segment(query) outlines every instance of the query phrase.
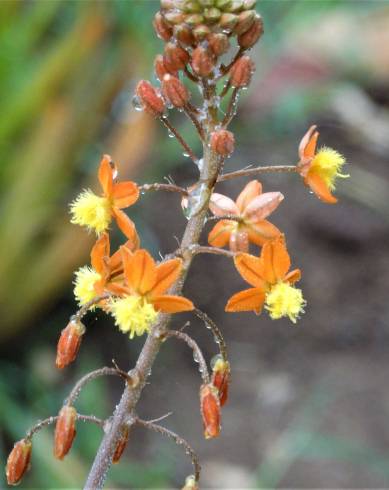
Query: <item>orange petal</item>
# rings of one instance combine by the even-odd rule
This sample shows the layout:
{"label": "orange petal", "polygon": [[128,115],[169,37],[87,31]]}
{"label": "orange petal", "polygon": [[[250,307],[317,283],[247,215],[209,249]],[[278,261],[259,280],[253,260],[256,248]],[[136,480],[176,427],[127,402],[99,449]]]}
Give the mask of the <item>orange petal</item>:
{"label": "orange petal", "polygon": [[136,230],[135,225],[131,219],[121,210],[115,207],[112,208],[112,213],[116,220],[117,224],[119,228],[128,239],[134,244],[139,243],[139,238]]}
{"label": "orange petal", "polygon": [[114,201],[114,205],[118,208],[126,208],[132,205],[138,200],[139,196],[139,191],[138,187],[134,182],[130,181],[115,183],[112,190],[112,197]]}
{"label": "orange petal", "polygon": [[209,207],[211,211],[215,216],[238,215],[239,211],[234,201],[228,197],[224,195],[216,193],[213,193],[210,200]]}
{"label": "orange petal", "polygon": [[283,280],[290,267],[290,258],[286,248],[284,237],[282,234],[281,236],[274,240],[268,242],[263,246],[261,254],[261,259],[263,263],[263,268],[265,280],[272,284],[276,283],[279,280]]}
{"label": "orange petal", "polygon": [[317,125],[312,125],[308,130],[301,140],[299,147],[299,154],[300,160],[303,160],[311,158],[315,155],[317,141],[319,134],[316,130]]}
{"label": "orange petal", "polygon": [[97,272],[103,276],[106,271],[106,263],[103,259],[109,257],[110,251],[110,245],[109,236],[107,233],[103,233],[99,239],[95,243],[91,251],[91,264],[93,269]]}
{"label": "orange petal", "polygon": [[262,308],[265,298],[265,293],[261,289],[255,288],[245,290],[241,291],[233,295],[229,300],[224,310],[228,312],[251,311],[255,311],[258,315]]}
{"label": "orange petal", "polygon": [[249,240],[248,233],[246,230],[237,228],[235,232],[234,230],[230,235],[229,243],[229,247],[232,252],[248,252],[249,250]]}
{"label": "orange petal", "polygon": [[248,183],[241,192],[236,200],[236,204],[239,209],[241,213],[245,210],[246,206],[256,197],[262,193],[262,186],[260,182],[256,180],[253,180]]}
{"label": "orange petal", "polygon": [[98,178],[102,188],[105,196],[110,197],[112,192],[113,182],[113,175],[112,160],[109,155],[103,155],[99,168],[98,173]]}
{"label": "orange petal", "polygon": [[229,220],[221,220],[216,224],[210,232],[208,236],[208,242],[211,246],[218,247],[223,247],[228,244],[232,230],[236,227],[236,222]]}
{"label": "orange petal", "polygon": [[247,205],[243,215],[244,219],[253,222],[258,222],[264,219],[268,216],[277,208],[284,198],[283,194],[279,192],[268,192],[256,197]]}
{"label": "orange petal", "polygon": [[234,263],[238,271],[245,281],[256,288],[265,289],[265,282],[263,278],[263,267],[262,260],[258,257],[245,253],[237,255],[234,259]]}
{"label": "orange petal", "polygon": [[[113,273],[121,269],[123,269],[122,260],[122,254],[120,248],[110,257],[110,258],[108,262],[109,270],[110,268],[111,273]],[[139,245],[139,243],[134,244],[131,240],[128,240],[123,246],[129,250],[131,252],[133,252],[138,249]]]}
{"label": "orange petal", "polygon": [[177,280],[181,272],[182,266],[182,260],[178,258],[161,263],[157,267],[157,277],[156,282],[153,288],[150,292],[153,296],[157,296],[162,294],[169,289],[172,284]]}
{"label": "orange petal", "polygon": [[329,204],[333,204],[337,203],[337,199],[331,194],[330,190],[323,179],[320,176],[313,172],[308,172],[307,176],[304,180],[305,184],[309,186],[319,199]]}
{"label": "orange petal", "polygon": [[249,223],[245,225],[249,234],[249,241],[259,246],[263,246],[266,242],[275,238],[281,234],[280,230],[273,224],[266,220],[262,220],[256,223]]}
{"label": "orange petal", "polygon": [[117,283],[112,283],[112,282],[106,285],[106,289],[111,292],[115,295],[120,296],[126,296],[131,294],[131,291],[126,287]]}
{"label": "orange petal", "polygon": [[150,301],[154,306],[156,310],[165,313],[175,313],[194,310],[194,306],[192,302],[186,298],[179,296],[163,295],[151,298]]}
{"label": "orange petal", "polygon": [[157,270],[154,259],[151,256],[146,250],[142,249],[132,253],[126,247],[121,247],[125,277],[130,288],[142,295],[148,293],[155,285],[157,277]]}
{"label": "orange petal", "polygon": [[290,282],[288,283],[293,284],[301,279],[301,272],[299,269],[295,269],[287,274],[284,278],[285,283],[286,282]]}

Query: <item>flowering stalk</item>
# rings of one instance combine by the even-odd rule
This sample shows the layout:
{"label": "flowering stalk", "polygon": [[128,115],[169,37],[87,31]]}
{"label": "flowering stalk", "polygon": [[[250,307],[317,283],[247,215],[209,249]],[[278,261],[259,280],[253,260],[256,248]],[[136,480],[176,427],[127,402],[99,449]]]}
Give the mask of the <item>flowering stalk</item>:
{"label": "flowering stalk", "polygon": [[[225,161],[235,149],[235,135],[227,128],[235,115],[240,91],[249,85],[256,65],[246,53],[263,35],[263,19],[254,11],[255,0],[161,0],[161,9],[154,18],[154,28],[165,44],[163,54],[156,56],[154,68],[161,85],[160,89],[144,79],[136,87],[134,105],[162,123],[177,140],[186,154],[199,169],[199,180],[186,190],[171,182],[139,185],[131,181],[119,181],[117,167],[108,154],[103,156],[98,171],[101,195],[85,189],[71,204],[72,223],[84,226],[98,235],[90,255],[90,264],[75,272],[75,297],[80,307],[61,334],[58,344],[56,366],[61,369],[76,360],[86,328],[81,321],[87,312],[97,308],[112,316],[118,328],[130,337],[148,335],[134,367],[127,372],[116,367],[99,369],[84,376],[74,387],[57,416],[36,425],[11,453],[7,470],[9,483],[18,483],[28,467],[31,453],[30,439],[35,432],[44,426],[55,422],[54,455],[61,460],[71,448],[76,432],[76,420],[88,420],[102,426],[104,434],[84,488],[98,490],[103,488],[110,465],[119,462],[131,435],[131,427],[137,424],[173,438],[191,457],[195,473],[187,478],[183,489],[198,489],[200,470],[197,457],[191,447],[178,435],[152,421],[143,421],[137,416],[136,407],[163,342],[172,337],[185,341],[198,359],[202,382],[198,392],[205,439],[218,437],[221,430],[221,410],[228,398],[231,370],[225,341],[219,327],[189,299],[182,296],[183,287],[194,257],[201,253],[220,255],[233,261],[239,274],[252,287],[235,293],[227,302],[225,312],[251,311],[259,315],[264,308],[272,319],[287,318],[295,324],[307,306],[302,291],[295,286],[301,275],[300,269],[291,269],[291,261],[282,232],[267,219],[283,201],[284,196],[276,190],[262,193],[262,184],[257,180],[249,181],[235,200],[214,191],[218,182],[270,172],[297,173],[319,198],[329,204],[337,201],[332,194],[336,177],[348,177],[340,172],[345,161],[339,153],[329,148],[316,149],[319,133],[313,125],[301,141],[298,150],[299,162],[293,166],[265,166],[222,173]],[[158,262],[141,245],[134,223],[123,210],[133,205],[145,191],[163,190],[181,195],[181,206],[188,220],[178,250]],[[80,392],[89,381],[104,375],[118,375],[125,380],[124,392],[113,414],[104,421],[91,416],[79,416],[74,405]],[[212,332],[220,351],[211,361],[211,373],[196,341],[185,332],[169,329],[171,314],[192,311]],[[202,158],[198,158],[167,116],[167,111],[173,108],[183,112],[193,124],[202,144]],[[126,237],[126,242],[115,251],[111,251],[109,229],[114,222]],[[200,90],[203,105],[196,107],[191,101],[191,95],[184,82],[186,77]],[[233,36],[239,48],[229,64],[221,64],[220,57],[228,53]],[[201,235],[208,221],[216,221],[208,236],[208,245],[201,244]],[[220,112],[220,100],[228,97],[225,115]],[[217,82],[224,77],[228,77],[219,93]],[[251,254],[253,247],[260,250],[259,256]]]}

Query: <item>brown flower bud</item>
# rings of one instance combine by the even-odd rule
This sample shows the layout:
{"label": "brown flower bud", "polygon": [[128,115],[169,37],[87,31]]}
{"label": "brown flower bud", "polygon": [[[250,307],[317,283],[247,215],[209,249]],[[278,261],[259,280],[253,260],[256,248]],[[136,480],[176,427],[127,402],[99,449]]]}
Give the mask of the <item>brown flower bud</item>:
{"label": "brown flower bud", "polygon": [[189,99],[189,93],[187,89],[183,83],[177,78],[168,74],[164,76],[162,83],[162,92],[164,96],[173,106],[177,108],[181,108],[185,106]]}
{"label": "brown flower bud", "polygon": [[181,490],[199,490],[199,486],[197,481],[196,480],[194,475],[190,475],[185,479],[185,483]]}
{"label": "brown flower bud", "polygon": [[251,80],[252,75],[255,70],[255,63],[246,55],[239,58],[230,69],[230,84],[234,87],[240,88],[248,86]]}
{"label": "brown flower bud", "polygon": [[200,391],[200,406],[204,429],[204,435],[206,439],[218,437],[220,433],[220,403],[218,394],[218,390],[211,384],[206,384],[201,386]]}
{"label": "brown flower bud", "polygon": [[221,129],[211,133],[210,144],[212,150],[219,155],[225,157],[229,156],[234,150],[235,139],[233,133],[227,130]]}
{"label": "brown flower bud", "polygon": [[[154,70],[157,77],[159,81],[163,80],[163,78],[166,74],[170,74],[166,67],[164,61],[163,55],[159,54],[160,55],[157,55],[154,61]],[[175,72],[171,74],[177,76],[177,74],[179,73]]]}
{"label": "brown flower bud", "polygon": [[190,14],[185,16],[185,23],[192,27],[196,27],[195,26],[203,23],[204,22],[204,18],[203,15],[199,14]]}
{"label": "brown flower bud", "polygon": [[81,343],[82,337],[85,332],[85,327],[80,321],[76,320],[71,320],[68,324],[65,329],[62,330],[57,346],[57,350],[56,363],[57,368],[62,369],[75,360]]}
{"label": "brown flower bud", "polygon": [[242,11],[240,10],[243,10],[244,6],[243,0],[232,0],[228,7],[227,7],[224,9],[228,12],[235,13]]}
{"label": "brown flower bud", "polygon": [[226,402],[228,398],[228,392],[230,380],[230,367],[229,362],[224,360],[221,356],[217,356],[212,368],[212,383],[218,390],[219,398],[220,402],[220,406],[223,406]]}
{"label": "brown flower bud", "polygon": [[181,24],[184,20],[184,14],[178,10],[173,9],[169,11],[165,12],[164,16],[166,21],[170,24],[172,25],[176,25]]}
{"label": "brown flower bud", "polygon": [[175,37],[181,43],[188,46],[192,45],[194,42],[194,37],[192,33],[192,31],[190,27],[184,24],[180,25],[174,26],[173,32]]}
{"label": "brown flower bud", "polygon": [[200,24],[193,29],[193,34],[196,41],[201,41],[205,39],[210,33],[211,32],[209,27],[203,24]]}
{"label": "brown flower bud", "polygon": [[167,68],[169,72],[181,70],[185,67],[189,60],[189,55],[187,51],[181,47],[173,43],[170,42],[165,45],[164,54],[164,61]]}
{"label": "brown flower bud", "polygon": [[169,41],[172,36],[172,32],[173,33],[171,28],[165,20],[163,16],[159,11],[155,15],[153,22],[153,25],[157,35],[159,38],[165,41]]}
{"label": "brown flower bud", "polygon": [[191,65],[193,69],[196,74],[202,77],[208,77],[213,70],[215,66],[215,57],[211,51],[201,46],[199,46],[193,50],[192,55]]}
{"label": "brown flower bud", "polygon": [[116,465],[119,461],[127,445],[129,438],[130,430],[128,426],[126,426],[123,430],[123,431],[118,441],[114,454],[112,458],[112,463]]}
{"label": "brown flower bud", "polygon": [[207,38],[209,45],[210,48],[215,55],[216,56],[220,56],[228,51],[230,46],[228,36],[222,33],[211,33]]}
{"label": "brown flower bud", "polygon": [[221,17],[219,23],[219,24],[222,29],[231,30],[234,28],[238,21],[238,16],[234,14],[228,13],[224,13]]}
{"label": "brown flower bud", "polygon": [[8,457],[6,468],[6,473],[7,481],[9,485],[17,485],[21,480],[24,475],[28,470],[31,456],[32,445],[31,440],[23,439],[17,442],[16,442],[11,452]]}
{"label": "brown flower bud", "polygon": [[255,45],[255,44],[260,38],[264,32],[264,27],[262,17],[257,14],[255,19],[251,27],[247,31],[242,34],[238,36],[238,43],[242,48],[246,49],[250,48]]}
{"label": "brown flower bud", "polygon": [[135,103],[139,103],[142,109],[154,117],[158,117],[162,115],[165,109],[165,104],[160,92],[157,88],[153,87],[151,83],[145,80],[141,80],[138,84],[136,88],[136,98]]}
{"label": "brown flower bud", "polygon": [[256,18],[256,12],[253,10],[246,10],[248,11],[241,12],[238,17],[238,21],[233,31],[235,34],[240,35],[244,33],[249,30],[252,26]]}
{"label": "brown flower bud", "polygon": [[54,455],[57,459],[62,460],[66,455],[69,451],[72,445],[76,432],[75,426],[77,418],[77,413],[74,407],[66,405],[60,410],[56,424],[54,438]]}
{"label": "brown flower bud", "polygon": [[219,9],[212,7],[214,8],[209,8],[204,11],[204,17],[206,22],[211,24],[216,22],[220,19],[221,15],[221,11]]}

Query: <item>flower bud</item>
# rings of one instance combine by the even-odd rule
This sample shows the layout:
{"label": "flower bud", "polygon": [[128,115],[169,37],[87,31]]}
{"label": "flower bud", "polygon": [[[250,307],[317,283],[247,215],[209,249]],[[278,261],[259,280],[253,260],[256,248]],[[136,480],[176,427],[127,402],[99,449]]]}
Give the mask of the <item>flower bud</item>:
{"label": "flower bud", "polygon": [[248,11],[241,12],[238,17],[238,21],[236,25],[233,30],[235,34],[240,35],[248,31],[252,26],[253,25],[256,18],[256,12],[253,10],[246,10]]}
{"label": "flower bud", "polygon": [[201,46],[197,46],[199,47],[195,48],[192,54],[192,58],[191,65],[193,69],[196,74],[202,77],[206,77],[210,75],[213,70],[215,66],[215,59],[213,54],[207,49]]}
{"label": "flower bud", "polygon": [[[164,63],[164,59],[162,55],[160,54],[158,55],[157,55],[154,61],[154,69],[156,76],[158,80],[162,81],[164,76],[169,73]],[[177,76],[177,71],[171,74]]]}
{"label": "flower bud", "polygon": [[189,99],[189,93],[187,89],[183,83],[177,78],[168,74],[164,76],[162,83],[162,92],[164,96],[173,106],[177,108],[181,108],[185,106]]}
{"label": "flower bud", "polygon": [[204,435],[206,439],[218,437],[220,433],[220,403],[218,394],[218,390],[211,384],[203,384],[200,389],[200,406],[204,429]]}
{"label": "flower bud", "polygon": [[252,75],[255,70],[255,63],[246,55],[239,58],[233,65],[230,70],[230,84],[234,87],[240,88],[247,87],[250,83]]}
{"label": "flower bud", "polygon": [[234,150],[235,139],[233,133],[227,130],[220,129],[211,133],[210,144],[212,150],[219,155],[225,157],[231,155]]}
{"label": "flower bud", "polygon": [[165,19],[169,24],[176,25],[181,24],[184,20],[184,14],[178,10],[174,9],[173,9],[169,11],[167,11],[164,15]]}
{"label": "flower bud", "polygon": [[228,51],[230,46],[229,40],[227,35],[220,33],[212,33],[207,37],[208,41],[210,49],[211,49],[215,56],[220,56]]}
{"label": "flower bud", "polygon": [[157,35],[159,38],[165,41],[169,41],[172,36],[172,32],[173,33],[171,28],[165,20],[163,16],[159,11],[155,15],[153,22],[153,25]]}
{"label": "flower bud", "polygon": [[126,426],[123,430],[123,431],[118,441],[114,454],[112,458],[112,463],[116,465],[119,461],[127,445],[129,438],[130,430],[128,426]]}
{"label": "flower bud", "polygon": [[219,398],[220,402],[220,406],[223,406],[226,402],[228,398],[228,392],[230,380],[230,366],[229,362],[224,360],[220,355],[217,359],[213,365],[212,372],[212,383],[218,390]]}
{"label": "flower bud", "polygon": [[244,4],[243,5],[243,0],[231,0],[231,2],[229,5],[225,10],[229,12],[234,13],[240,12],[243,8]]}
{"label": "flower bud", "polygon": [[256,4],[256,0],[243,0],[243,6],[244,10],[250,10],[254,8]]}
{"label": "flower bud", "polygon": [[257,14],[253,24],[247,31],[242,34],[238,36],[238,42],[239,46],[245,49],[252,48],[262,35],[263,35],[264,31],[264,27],[262,18]]}
{"label": "flower bud", "polygon": [[136,96],[139,100],[139,102],[145,111],[154,117],[158,117],[162,115],[165,109],[165,104],[159,90],[153,87],[151,83],[145,80],[141,80],[138,84],[136,88]]}
{"label": "flower bud", "polygon": [[222,29],[231,30],[234,28],[238,21],[238,16],[234,14],[228,13],[224,13],[221,17],[219,21],[219,24]]}
{"label": "flower bud", "polygon": [[200,24],[193,29],[193,35],[197,42],[198,41],[202,41],[209,35],[211,31],[210,31],[209,27],[203,24]]}
{"label": "flower bud", "polygon": [[181,47],[176,45],[170,42],[165,45],[164,54],[164,61],[167,68],[169,72],[176,71],[183,69],[189,60],[189,55],[187,51]]}
{"label": "flower bud", "polygon": [[82,337],[85,332],[85,327],[80,321],[76,320],[71,320],[68,324],[65,329],[62,330],[57,346],[56,367],[62,369],[75,360],[81,343]]}
{"label": "flower bud", "polygon": [[206,21],[206,22],[211,24],[216,22],[220,19],[221,15],[221,13],[219,9],[212,7],[213,8],[209,8],[204,11],[204,17]]}
{"label": "flower bud", "polygon": [[196,480],[194,475],[190,475],[185,479],[185,483],[181,490],[199,490],[199,486],[197,481]]}
{"label": "flower bud", "polygon": [[204,18],[203,15],[199,14],[190,14],[185,17],[185,23],[191,27],[194,27],[203,23],[204,22]]}
{"label": "flower bud", "polygon": [[77,419],[77,413],[74,407],[66,405],[60,410],[55,429],[54,440],[54,455],[57,459],[62,460],[66,455],[69,451],[72,445],[74,438],[76,434],[75,424]]}
{"label": "flower bud", "polygon": [[173,32],[175,37],[181,43],[189,46],[193,44],[194,42],[194,37],[192,31],[190,27],[184,24],[180,25],[174,26]]}
{"label": "flower bud", "polygon": [[16,442],[11,452],[8,457],[6,468],[6,473],[7,481],[9,485],[17,485],[21,480],[24,475],[29,468],[30,461],[31,455],[32,445],[31,440],[23,439],[17,442]]}

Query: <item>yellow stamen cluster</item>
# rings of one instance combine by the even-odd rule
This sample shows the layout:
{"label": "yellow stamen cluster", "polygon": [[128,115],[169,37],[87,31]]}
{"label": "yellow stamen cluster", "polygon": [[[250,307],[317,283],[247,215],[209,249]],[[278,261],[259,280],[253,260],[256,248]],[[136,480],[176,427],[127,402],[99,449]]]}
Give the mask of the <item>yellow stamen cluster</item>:
{"label": "yellow stamen cluster", "polygon": [[107,229],[111,221],[111,204],[108,198],[98,196],[90,190],[84,190],[70,205],[70,213],[72,214],[71,223],[85,226],[90,230],[94,230],[98,235]]}
{"label": "yellow stamen cluster", "polygon": [[343,166],[346,162],[345,158],[337,151],[327,147],[322,147],[316,154],[313,159],[310,167],[310,171],[314,172],[320,176],[325,182],[325,183],[331,191],[335,188],[335,180],[337,177],[346,178],[350,176],[343,174],[341,172]]}
{"label": "yellow stamen cluster", "polygon": [[295,324],[301,313],[304,313],[304,306],[307,304],[302,295],[302,291],[285,282],[279,282],[270,289],[266,296],[265,303],[265,307],[269,312],[271,319],[278,319],[287,316]]}
{"label": "yellow stamen cluster", "polygon": [[123,333],[128,333],[131,340],[135,335],[140,336],[149,331],[152,324],[156,319],[158,314],[155,310],[152,304],[148,303],[145,299],[137,296],[129,296],[119,299],[115,299],[110,302],[110,311],[115,320],[115,323]]}
{"label": "yellow stamen cluster", "polygon": [[75,287],[74,292],[75,297],[80,306],[84,305],[95,297],[96,295],[94,288],[95,283],[101,279],[101,275],[93,269],[87,266],[84,266],[74,273],[76,277],[74,283]]}

